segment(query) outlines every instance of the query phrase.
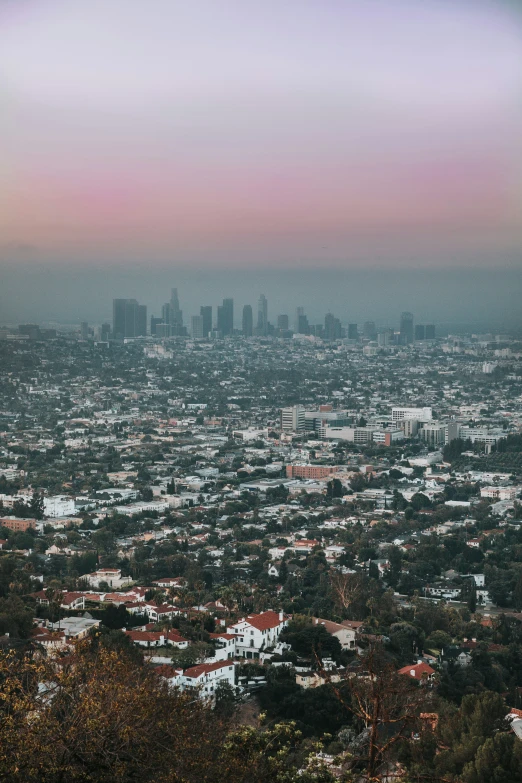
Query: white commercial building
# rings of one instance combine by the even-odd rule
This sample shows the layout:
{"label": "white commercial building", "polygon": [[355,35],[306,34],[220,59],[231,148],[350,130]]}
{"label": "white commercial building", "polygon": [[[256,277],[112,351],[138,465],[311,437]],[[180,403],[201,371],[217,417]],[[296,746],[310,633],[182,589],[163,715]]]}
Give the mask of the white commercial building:
{"label": "white commercial building", "polygon": [[121,569],[111,568],[101,568],[92,573],[83,575],[79,579],[84,580],[92,587],[99,587],[101,583],[106,583],[109,587],[118,589],[129,584],[133,581],[131,577],[123,577],[121,573]]}
{"label": "white commercial building", "polygon": [[438,422],[435,421],[431,422],[425,422],[422,427],[419,434],[420,434],[421,439],[430,445],[437,446],[446,443],[446,429],[445,425]]}
{"label": "white commercial building", "polygon": [[297,406],[286,407],[281,410],[281,429],[287,431],[304,431],[305,427],[305,411],[304,406],[296,405]]}
{"label": "white commercial building", "polygon": [[509,500],[513,500],[517,498],[521,490],[521,487],[509,486],[505,487],[497,486],[487,486],[480,489],[480,496],[484,498],[488,498],[502,501]]}
{"label": "white commercial building", "polygon": [[469,440],[473,443],[478,442],[482,442],[486,445],[494,445],[503,439],[507,437],[507,432],[501,429],[497,429],[484,427],[470,427],[463,424],[460,428],[460,437],[464,440]]}
{"label": "white commercial building", "polygon": [[44,498],[44,516],[54,518],[72,515],[76,514],[75,500],[66,496],[51,496]]}
{"label": "white commercial building", "polygon": [[406,419],[411,419],[422,422],[432,421],[432,407],[392,407],[392,422],[396,424]]}

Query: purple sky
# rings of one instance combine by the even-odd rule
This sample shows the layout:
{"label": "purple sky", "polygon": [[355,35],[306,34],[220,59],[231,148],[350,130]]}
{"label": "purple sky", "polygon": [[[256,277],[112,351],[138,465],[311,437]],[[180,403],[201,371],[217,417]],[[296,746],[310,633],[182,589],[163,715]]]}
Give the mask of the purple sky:
{"label": "purple sky", "polygon": [[0,187],[0,261],[111,264],[146,262],[181,266],[305,266],[410,265],[522,263],[522,19],[508,3],[453,0],[74,0],[4,0],[0,5],[1,170]]}

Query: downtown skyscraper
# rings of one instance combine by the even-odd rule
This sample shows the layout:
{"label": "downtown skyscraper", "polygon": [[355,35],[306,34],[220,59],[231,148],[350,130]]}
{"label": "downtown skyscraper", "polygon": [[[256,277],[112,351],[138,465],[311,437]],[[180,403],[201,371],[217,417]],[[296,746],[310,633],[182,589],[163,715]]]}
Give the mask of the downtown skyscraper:
{"label": "downtown skyscraper", "polygon": [[261,336],[266,336],[268,331],[268,305],[267,300],[264,294],[261,294],[258,301],[258,313],[257,330],[257,334]]}
{"label": "downtown skyscraper", "polygon": [[113,299],[113,338],[117,340],[142,336],[146,336],[147,332],[147,309],[145,305],[141,305],[134,299]]}
{"label": "downtown skyscraper", "polygon": [[232,336],[234,325],[234,316],[233,312],[234,308],[234,300],[231,298],[225,298],[222,305],[217,308],[217,328],[223,337]]}
{"label": "downtown skyscraper", "polygon": [[243,307],[242,324],[242,332],[245,337],[252,337],[253,333],[253,313],[251,305],[246,305]]}

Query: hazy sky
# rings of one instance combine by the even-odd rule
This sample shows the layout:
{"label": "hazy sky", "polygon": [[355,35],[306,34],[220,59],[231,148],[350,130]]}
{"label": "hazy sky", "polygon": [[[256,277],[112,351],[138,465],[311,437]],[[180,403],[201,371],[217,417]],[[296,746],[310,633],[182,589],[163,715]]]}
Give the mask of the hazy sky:
{"label": "hazy sky", "polygon": [[1,0],[0,5],[0,262],[4,265],[124,268],[138,264],[176,268],[335,267],[522,265],[522,18],[515,3],[450,0],[85,0]]}
{"label": "hazy sky", "polygon": [[412,309],[420,320],[521,322],[522,276],[522,6],[517,2],[465,0],[0,0],[0,321],[110,319],[112,296],[136,297],[157,314],[171,287],[177,285],[187,322],[203,303],[215,305],[226,295],[235,296],[237,320],[243,304],[267,293],[270,318],[304,304],[315,323],[330,309],[346,321],[370,318],[393,324],[402,309]]}

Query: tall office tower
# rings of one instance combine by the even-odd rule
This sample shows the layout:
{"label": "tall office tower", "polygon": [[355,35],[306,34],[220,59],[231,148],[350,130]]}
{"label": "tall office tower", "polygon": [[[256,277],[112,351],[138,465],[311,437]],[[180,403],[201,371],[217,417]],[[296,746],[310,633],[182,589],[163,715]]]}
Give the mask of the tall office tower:
{"label": "tall office tower", "polygon": [[310,328],[307,316],[303,314],[300,314],[298,320],[297,332],[300,334],[304,334],[306,335],[310,334]]}
{"label": "tall office tower", "polygon": [[218,329],[224,337],[232,335],[233,331],[233,325],[234,321],[233,314],[233,298],[223,299],[223,303],[221,307],[218,307]]}
{"label": "tall office tower", "polygon": [[222,338],[223,336],[223,330],[225,327],[225,318],[224,309],[223,305],[217,305],[217,323],[216,330]]}
{"label": "tall office tower", "polygon": [[246,305],[243,307],[242,320],[242,332],[245,337],[251,337],[253,333],[253,311],[251,305]]}
{"label": "tall office tower", "polygon": [[161,339],[162,338],[166,338],[170,337],[170,326],[162,321],[156,324],[156,337]]}
{"label": "tall office tower", "polygon": [[348,325],[348,339],[353,340],[357,340],[358,338],[358,325],[353,323],[352,323]]}
{"label": "tall office tower", "polygon": [[415,327],[414,333],[415,337],[415,341],[423,341],[425,338],[425,326],[421,324],[416,324]]}
{"label": "tall office tower", "polygon": [[203,322],[203,315],[196,315],[192,316],[191,323],[191,332],[193,338],[199,339],[204,337]]}
{"label": "tall office tower", "polygon": [[393,330],[387,329],[379,332],[377,336],[377,342],[380,347],[384,347],[388,346],[392,344],[394,335]]}
{"label": "tall office tower", "polygon": [[170,313],[170,324],[175,334],[181,334],[183,325],[183,314],[180,308],[177,288],[171,288]]}
{"label": "tall office tower", "polygon": [[113,299],[113,326],[112,331],[114,339],[121,340],[125,337],[126,329],[126,307],[128,299]]}
{"label": "tall office tower", "polygon": [[102,342],[106,342],[110,339],[111,329],[110,324],[107,323],[103,323],[101,327],[100,333],[100,337]]}
{"label": "tall office tower", "polygon": [[292,406],[281,409],[281,429],[288,431],[304,431],[305,427],[305,408],[301,405]]}
{"label": "tall office tower", "polygon": [[171,303],[165,303],[162,307],[162,311],[161,322],[165,325],[166,329],[164,331],[169,337],[170,335],[171,309]]}
{"label": "tall office tower", "polygon": [[162,319],[163,318],[152,316],[151,315],[150,324],[150,332],[151,336],[157,336],[157,326],[160,324],[164,323]]}
{"label": "tall office tower", "polygon": [[80,336],[82,340],[87,340],[89,336],[89,332],[88,323],[86,322],[81,322],[80,332]]}
{"label": "tall office tower", "polygon": [[299,328],[300,318],[304,316],[304,307],[298,307],[296,308],[295,321],[295,328],[294,330],[299,333]]}
{"label": "tall office tower", "polygon": [[135,332],[135,337],[147,335],[147,307],[144,305],[138,305],[136,309]]}
{"label": "tall office tower", "polygon": [[261,294],[258,301],[258,314],[257,329],[259,335],[266,336],[268,327],[267,309],[268,307],[267,300],[264,294]]}
{"label": "tall office tower", "polygon": [[288,315],[284,314],[280,314],[278,317],[277,324],[278,329],[282,331],[288,331],[289,329],[289,319]]}
{"label": "tall office tower", "polygon": [[145,305],[139,305],[135,299],[113,299],[113,335],[114,339],[121,340],[127,338],[132,338],[140,336],[146,336],[147,330],[147,309]]}
{"label": "tall office tower", "polygon": [[435,325],[431,324],[430,325],[426,325],[425,330],[425,339],[427,340],[431,340],[435,339]]}
{"label": "tall office tower", "polygon": [[365,338],[375,341],[377,337],[377,332],[375,324],[373,321],[366,321],[363,326],[363,334]]}
{"label": "tall office tower", "polygon": [[[330,313],[325,316],[324,330],[323,334],[325,339],[331,341],[335,340],[340,339],[341,335],[341,325],[340,320]],[[316,335],[320,336],[316,331]]]}
{"label": "tall office tower", "polygon": [[200,309],[200,314],[203,319],[203,337],[207,338],[212,330],[212,306],[201,306]]}
{"label": "tall office tower", "polygon": [[400,327],[400,334],[399,336],[401,345],[406,345],[413,342],[414,334],[413,317],[412,313],[408,312],[404,312],[401,314]]}

